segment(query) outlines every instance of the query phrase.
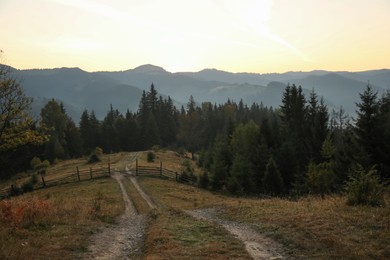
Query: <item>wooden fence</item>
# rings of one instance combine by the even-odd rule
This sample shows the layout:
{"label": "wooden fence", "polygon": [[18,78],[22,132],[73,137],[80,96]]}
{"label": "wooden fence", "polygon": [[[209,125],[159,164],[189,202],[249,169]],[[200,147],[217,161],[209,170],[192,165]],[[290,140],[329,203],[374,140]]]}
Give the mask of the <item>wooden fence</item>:
{"label": "wooden fence", "polygon": [[172,171],[168,169],[164,168],[162,162],[160,162],[160,166],[158,167],[154,166],[141,166],[138,164],[138,160],[136,160],[136,167],[131,171],[134,171],[136,176],[158,176],[162,178],[165,178],[174,180],[177,182],[186,183],[192,185],[196,185],[197,183],[197,179],[195,175],[191,176],[182,172],[181,173]]}
{"label": "wooden fence", "polygon": [[49,176],[51,175],[45,176],[39,176],[37,183],[27,189],[22,185],[21,187],[13,185],[7,188],[0,190],[0,199],[3,199],[12,196],[21,194],[25,192],[44,188],[56,186],[64,184],[72,183],[76,182],[85,181],[101,178],[108,177],[111,175],[110,163],[109,162],[108,167],[92,168],[91,167],[82,169],[78,167],[76,167],[75,171],[70,172],[63,174],[66,176],[59,178]]}

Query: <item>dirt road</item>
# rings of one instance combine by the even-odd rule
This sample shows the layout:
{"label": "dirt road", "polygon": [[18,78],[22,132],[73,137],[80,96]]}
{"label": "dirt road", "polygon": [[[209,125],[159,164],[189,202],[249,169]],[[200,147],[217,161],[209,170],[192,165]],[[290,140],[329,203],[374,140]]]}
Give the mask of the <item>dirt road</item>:
{"label": "dirt road", "polygon": [[[91,243],[88,249],[89,252],[82,257],[86,259],[134,259],[141,258],[142,254],[142,249],[144,241],[146,228],[146,215],[138,215],[138,214],[125,189],[123,183],[124,176],[120,173],[118,167],[113,167],[116,168],[112,176],[119,184],[125,204],[125,213],[121,216],[117,225],[110,225],[106,227],[100,232],[94,235],[91,239]],[[124,162],[128,164],[140,156],[140,153],[133,153],[128,156]]]}
{"label": "dirt road", "polygon": [[[154,202],[142,189],[139,185],[136,178],[129,168],[142,153],[132,153],[125,157],[116,168],[112,176],[119,184],[125,204],[125,213],[121,217],[118,225],[110,225],[100,232],[93,236],[89,249],[89,253],[83,258],[102,259],[136,259],[142,257],[142,249],[145,237],[146,225],[146,216],[138,214],[123,185],[123,179],[126,177],[120,172],[120,168],[131,181],[139,193],[147,203],[151,209],[157,209],[157,205]],[[218,210],[214,208],[209,209],[204,209],[189,211],[184,211],[195,218],[215,223],[221,226],[231,233],[235,237],[243,242],[247,251],[253,259],[283,259],[283,247],[274,241],[263,236],[247,225],[231,221],[225,220],[217,216]]]}

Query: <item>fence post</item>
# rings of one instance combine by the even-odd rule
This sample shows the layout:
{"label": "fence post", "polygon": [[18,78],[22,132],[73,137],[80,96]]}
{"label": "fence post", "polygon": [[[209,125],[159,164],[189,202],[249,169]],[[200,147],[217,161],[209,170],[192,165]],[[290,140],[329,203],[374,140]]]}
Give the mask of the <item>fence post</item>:
{"label": "fence post", "polygon": [[160,161],[160,177],[162,177],[162,161]]}
{"label": "fence post", "polygon": [[80,181],[79,167],[78,166],[76,167],[77,171],[78,181]]}
{"label": "fence post", "polygon": [[[110,159],[109,157],[108,166],[108,172],[109,176],[111,176],[110,163]],[[92,176],[92,175],[91,174],[91,176]]]}
{"label": "fence post", "polygon": [[43,175],[41,175],[42,183],[43,183],[43,187],[46,187],[46,185]]}
{"label": "fence post", "polygon": [[138,159],[136,159],[136,176],[138,176]]}
{"label": "fence post", "polygon": [[92,173],[92,168],[90,166],[89,170],[90,168],[90,174],[91,180],[93,178]]}

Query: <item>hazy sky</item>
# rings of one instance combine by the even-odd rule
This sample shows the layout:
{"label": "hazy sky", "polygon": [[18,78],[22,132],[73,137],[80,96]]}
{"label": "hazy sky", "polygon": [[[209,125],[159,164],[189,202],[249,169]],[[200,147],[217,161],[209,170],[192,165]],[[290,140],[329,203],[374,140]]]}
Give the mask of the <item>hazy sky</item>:
{"label": "hazy sky", "polygon": [[161,66],[171,72],[182,71],[196,71],[206,68],[214,68],[235,72],[254,72],[263,73],[321,69],[356,71],[370,69],[390,68],[390,0],[159,0],[0,0],[0,48],[3,52],[3,62],[20,69],[33,68],[78,67],[88,71],[105,70],[125,70],[147,63]]}

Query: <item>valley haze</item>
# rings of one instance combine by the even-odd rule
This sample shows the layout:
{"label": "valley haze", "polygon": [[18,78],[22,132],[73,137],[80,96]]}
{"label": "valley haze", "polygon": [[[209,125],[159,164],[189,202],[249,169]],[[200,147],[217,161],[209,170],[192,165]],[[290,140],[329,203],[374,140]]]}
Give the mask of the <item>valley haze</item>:
{"label": "valley haze", "polygon": [[149,90],[151,83],[155,86],[159,94],[166,98],[170,96],[177,108],[186,104],[192,94],[197,103],[208,102],[217,104],[224,103],[229,99],[237,102],[241,100],[250,107],[254,102],[269,107],[278,108],[281,102],[283,92],[287,84],[301,86],[306,96],[313,90],[321,97],[323,97],[330,110],[332,109],[339,110],[341,106],[349,115],[354,116],[356,108],[355,104],[359,99],[359,95],[368,84],[372,85],[379,95],[390,89],[390,70],[386,69],[355,72],[317,70],[306,72],[294,72],[261,74],[253,73],[234,73],[213,69],[206,69],[196,72],[181,72],[171,73],[160,67],[148,64],[124,71],[111,71],[87,72],[77,68],[32,69],[26,70],[11,69],[13,76],[20,79],[26,95],[34,98],[32,112],[34,116],[39,116],[40,109],[52,98],[62,101],[68,113],[77,123],[80,119],[81,114],[84,109],[93,110],[98,118],[102,119],[112,104],[113,108],[125,113],[128,109],[135,113],[138,109],[139,102],[143,90]]}

